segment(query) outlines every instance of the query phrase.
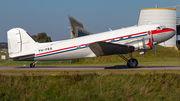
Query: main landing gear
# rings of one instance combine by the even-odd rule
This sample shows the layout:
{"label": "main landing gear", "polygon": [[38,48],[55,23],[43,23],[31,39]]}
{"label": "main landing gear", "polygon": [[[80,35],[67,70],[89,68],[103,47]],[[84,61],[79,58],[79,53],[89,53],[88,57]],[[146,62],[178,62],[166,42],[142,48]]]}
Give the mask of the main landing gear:
{"label": "main landing gear", "polygon": [[129,60],[122,55],[123,54],[118,54],[121,58],[127,62],[127,66],[130,68],[136,68],[138,64],[138,61],[132,57],[132,53],[129,53],[130,59]]}
{"label": "main landing gear", "polygon": [[39,61],[35,61],[35,62],[30,64],[30,67],[33,68],[35,67],[35,64]]}

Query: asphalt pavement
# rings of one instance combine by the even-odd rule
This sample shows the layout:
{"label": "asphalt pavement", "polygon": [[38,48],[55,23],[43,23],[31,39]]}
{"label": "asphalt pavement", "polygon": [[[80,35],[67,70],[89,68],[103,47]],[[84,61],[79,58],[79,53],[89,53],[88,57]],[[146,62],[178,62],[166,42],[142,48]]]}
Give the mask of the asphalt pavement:
{"label": "asphalt pavement", "polygon": [[33,68],[31,68],[27,66],[9,66],[11,67],[7,66],[8,67],[4,66],[2,66],[1,65],[0,70],[180,70],[180,66],[139,66],[135,68],[129,68],[125,65],[118,65],[116,66],[37,66]]}

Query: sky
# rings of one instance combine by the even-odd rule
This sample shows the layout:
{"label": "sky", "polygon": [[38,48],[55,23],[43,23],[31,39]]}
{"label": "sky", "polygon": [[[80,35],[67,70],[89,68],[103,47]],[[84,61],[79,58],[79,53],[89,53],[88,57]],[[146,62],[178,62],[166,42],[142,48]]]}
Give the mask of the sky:
{"label": "sky", "polygon": [[[42,32],[48,33],[46,34],[51,37],[52,41],[56,41],[70,38],[70,30],[67,28],[70,27],[68,16],[69,15],[73,17],[79,21],[83,23],[84,28],[92,33],[97,33],[107,31],[110,29],[114,30],[115,29],[137,25],[140,9],[147,8],[154,8],[157,4],[159,8],[164,7],[176,5],[180,5],[180,0],[0,0],[0,42],[7,42],[7,31],[13,28],[22,28],[27,31],[31,35],[36,35]],[[176,14],[180,17],[180,14],[178,13]]]}

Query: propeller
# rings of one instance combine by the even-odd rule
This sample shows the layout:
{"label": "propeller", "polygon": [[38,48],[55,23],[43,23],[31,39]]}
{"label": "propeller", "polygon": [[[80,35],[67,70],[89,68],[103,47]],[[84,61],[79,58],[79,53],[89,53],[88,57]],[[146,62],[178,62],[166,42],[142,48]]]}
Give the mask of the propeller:
{"label": "propeller", "polygon": [[156,42],[154,42],[152,32],[150,30],[151,39],[150,37],[151,41],[151,44],[153,47],[155,55],[156,57],[156,50],[155,46]]}
{"label": "propeller", "polygon": [[156,49],[154,44],[152,44],[153,46],[154,51],[155,55],[156,56],[157,56],[156,53]]}

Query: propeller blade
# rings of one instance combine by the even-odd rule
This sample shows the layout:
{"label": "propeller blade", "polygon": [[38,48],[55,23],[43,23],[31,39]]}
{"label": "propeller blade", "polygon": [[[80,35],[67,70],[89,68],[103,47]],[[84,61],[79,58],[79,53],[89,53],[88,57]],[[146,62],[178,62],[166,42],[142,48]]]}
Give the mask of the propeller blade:
{"label": "propeller blade", "polygon": [[154,43],[153,45],[152,43],[154,51],[156,57],[156,51]]}
{"label": "propeller blade", "polygon": [[150,31],[151,38],[149,39],[151,39],[151,43],[153,47],[155,55],[156,57],[156,51],[155,46],[156,42],[154,42],[152,32]]}

